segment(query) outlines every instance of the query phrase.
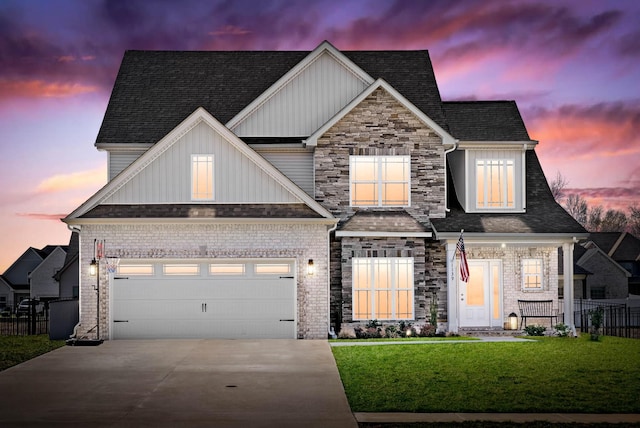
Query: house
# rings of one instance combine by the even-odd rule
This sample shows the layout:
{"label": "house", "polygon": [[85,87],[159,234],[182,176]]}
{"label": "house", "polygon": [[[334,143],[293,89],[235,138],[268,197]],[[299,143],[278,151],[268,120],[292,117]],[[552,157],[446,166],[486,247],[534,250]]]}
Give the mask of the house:
{"label": "house", "polygon": [[624,232],[599,232],[590,234],[590,239],[619,264],[631,274],[628,280],[629,293],[635,295],[640,295],[640,239],[630,233]]}
{"label": "house", "polygon": [[57,287],[53,278],[55,272],[61,265],[66,253],[66,246],[48,245],[39,250],[30,246],[0,277],[0,307],[8,306],[14,309],[22,299],[35,298],[41,297],[45,300],[57,297]]}
{"label": "house", "polygon": [[[565,275],[572,276],[574,243],[587,237],[586,231],[554,201],[535,152],[536,141],[530,139],[514,101],[442,102],[427,51],[341,51],[325,41],[312,51],[198,52],[126,51],[95,144],[108,154],[109,182],[63,220],[79,235],[81,321],[76,330],[80,336],[113,339],[191,337],[242,338],[326,338],[329,331],[347,330],[370,320],[427,322],[430,302],[437,300],[439,327],[454,332],[470,328],[502,329],[520,299],[552,299],[558,302],[557,248],[565,248]],[[466,283],[460,279],[456,245],[463,229],[470,276]],[[571,314],[573,299],[565,299],[564,311]]]}
{"label": "house", "polygon": [[[619,264],[600,248],[592,239],[574,247],[574,258],[575,262],[574,271],[574,297],[586,299],[626,299],[629,295],[629,279],[632,274]],[[561,277],[561,281],[565,278]]]}
{"label": "house", "polygon": [[61,268],[55,273],[54,278],[58,283],[59,293],[58,299],[79,299],[79,238],[78,233],[73,232],[71,235],[65,258]]}

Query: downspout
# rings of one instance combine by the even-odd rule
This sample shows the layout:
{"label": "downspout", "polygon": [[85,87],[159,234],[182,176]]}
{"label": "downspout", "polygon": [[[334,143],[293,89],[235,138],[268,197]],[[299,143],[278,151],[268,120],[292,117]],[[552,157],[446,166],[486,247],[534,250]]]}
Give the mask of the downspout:
{"label": "downspout", "polygon": [[444,166],[445,180],[444,184],[445,194],[445,212],[450,212],[450,208],[446,205],[448,205],[448,190],[447,185],[448,181],[447,174],[447,154],[448,154],[456,150],[458,146],[459,140],[455,140],[453,143],[453,147],[449,150],[445,150],[444,155]]}
{"label": "downspout", "polygon": [[[79,285],[78,290],[79,294],[78,298],[80,303],[80,294],[82,289],[81,284],[81,274],[82,264],[81,249],[82,245],[80,240],[81,236],[80,234],[81,228],[80,226],[75,226],[67,224],[67,228],[73,233],[78,233],[78,259],[79,269],[78,273]],[[77,338],[77,332],[81,324],[81,316],[82,306],[78,303],[78,310],[79,318],[78,323],[74,326],[72,336],[71,334],[70,338]]]}
{"label": "downspout", "polygon": [[327,263],[328,261],[327,270],[327,282],[328,288],[327,303],[328,317],[327,319],[328,323],[327,327],[328,334],[332,339],[337,337],[335,332],[331,326],[331,309],[330,305],[331,293],[331,276],[330,272],[331,268],[330,266],[331,260],[331,233],[337,229],[338,223],[336,222],[332,227],[328,229],[328,238],[327,240],[328,244]]}

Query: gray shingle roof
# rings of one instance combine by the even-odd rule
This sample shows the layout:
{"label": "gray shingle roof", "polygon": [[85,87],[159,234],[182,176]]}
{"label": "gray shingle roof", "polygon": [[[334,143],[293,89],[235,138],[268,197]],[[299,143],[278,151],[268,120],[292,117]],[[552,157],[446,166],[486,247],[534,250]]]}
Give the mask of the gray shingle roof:
{"label": "gray shingle roof", "polygon": [[454,101],[452,102],[443,102],[443,107],[450,132],[455,138],[465,141],[526,141],[530,140],[529,136],[515,101]]}
{"label": "gray shingle roof", "polygon": [[115,219],[124,218],[232,218],[321,218],[323,217],[304,204],[171,204],[116,205],[115,205],[98,205],[80,217],[83,218],[111,218]]}
{"label": "gray shingle roof", "polygon": [[344,223],[339,225],[338,230],[344,231],[365,232],[426,232],[431,231],[404,211],[358,211]]}
{"label": "gray shingle roof", "polygon": [[[526,213],[465,213],[454,196],[449,199],[451,209],[446,218],[431,220],[437,232],[458,232],[462,229],[467,233],[511,233],[515,234],[526,233],[571,233],[582,234],[586,233],[585,229],[555,201],[550,190],[536,154],[533,150],[526,150],[526,178],[527,200]],[[450,193],[454,195],[453,186],[449,186]]]}
{"label": "gray shingle roof", "polygon": [[[156,143],[199,107],[203,107],[222,123],[226,123],[288,71],[307,56],[310,52],[300,51],[127,51],[124,56],[97,139],[95,144],[110,143]],[[383,78],[431,118],[446,129],[440,96],[429,56],[427,51],[346,51],[341,52],[374,78]]]}

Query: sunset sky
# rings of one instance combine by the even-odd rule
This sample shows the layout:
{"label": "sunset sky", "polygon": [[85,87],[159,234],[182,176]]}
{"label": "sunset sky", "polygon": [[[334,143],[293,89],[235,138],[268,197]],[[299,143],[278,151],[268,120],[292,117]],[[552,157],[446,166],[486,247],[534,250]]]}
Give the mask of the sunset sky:
{"label": "sunset sky", "polygon": [[94,143],[123,54],[126,49],[174,50],[311,50],[326,39],[340,50],[429,49],[442,96],[444,100],[513,99],[518,104],[532,139],[541,141],[536,150],[549,181],[559,170],[568,181],[568,191],[582,194],[589,203],[624,209],[640,200],[640,2],[635,0],[515,1],[347,1],[270,1],[14,0],[0,0],[0,28],[0,273],[29,247],[68,243],[69,231],[60,220],[106,183],[106,153],[96,151]]}

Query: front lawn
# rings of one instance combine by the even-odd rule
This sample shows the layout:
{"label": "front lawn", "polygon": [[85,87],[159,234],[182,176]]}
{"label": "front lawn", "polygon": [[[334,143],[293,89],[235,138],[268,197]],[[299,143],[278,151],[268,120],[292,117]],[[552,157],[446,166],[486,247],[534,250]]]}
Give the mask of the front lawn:
{"label": "front lawn", "polygon": [[549,337],[539,338],[532,342],[456,343],[372,346],[334,347],[332,348],[351,408],[356,412],[520,412],[639,413],[640,407],[640,340],[611,337],[602,337],[600,342],[592,342],[586,335],[578,339]]}
{"label": "front lawn", "polygon": [[48,352],[64,345],[66,341],[50,341],[48,335],[37,335],[33,336],[0,336],[0,371],[21,363],[37,356]]}

